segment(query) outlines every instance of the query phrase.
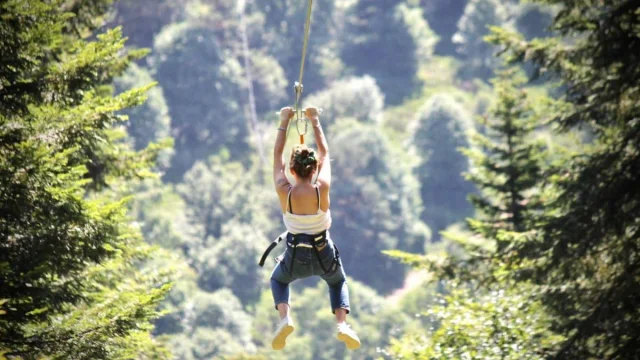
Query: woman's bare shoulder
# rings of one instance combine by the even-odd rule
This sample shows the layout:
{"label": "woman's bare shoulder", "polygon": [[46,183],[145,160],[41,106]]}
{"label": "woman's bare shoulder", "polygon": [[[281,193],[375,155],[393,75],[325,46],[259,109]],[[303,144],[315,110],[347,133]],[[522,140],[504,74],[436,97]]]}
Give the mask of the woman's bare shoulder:
{"label": "woman's bare shoulder", "polygon": [[330,185],[328,182],[318,179],[315,184],[315,185],[321,192],[324,191],[328,191],[330,187]]}

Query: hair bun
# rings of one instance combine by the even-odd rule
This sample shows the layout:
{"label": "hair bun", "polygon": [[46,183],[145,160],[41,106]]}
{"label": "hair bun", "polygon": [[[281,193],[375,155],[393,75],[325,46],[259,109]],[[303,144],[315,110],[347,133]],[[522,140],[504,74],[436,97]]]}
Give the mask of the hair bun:
{"label": "hair bun", "polygon": [[317,167],[317,160],[315,157],[315,152],[311,149],[303,145],[298,145],[293,149],[290,163],[290,167],[295,171],[297,175],[303,178],[307,178]]}

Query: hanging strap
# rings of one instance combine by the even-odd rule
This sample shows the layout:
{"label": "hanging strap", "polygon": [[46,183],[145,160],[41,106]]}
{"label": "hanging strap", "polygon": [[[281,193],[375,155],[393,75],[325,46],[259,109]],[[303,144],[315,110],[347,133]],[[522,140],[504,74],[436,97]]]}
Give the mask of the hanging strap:
{"label": "hanging strap", "polygon": [[282,240],[287,238],[288,232],[286,231],[281,234],[274,240],[272,242],[263,254],[259,262],[259,267],[263,267],[267,257],[269,254]]}

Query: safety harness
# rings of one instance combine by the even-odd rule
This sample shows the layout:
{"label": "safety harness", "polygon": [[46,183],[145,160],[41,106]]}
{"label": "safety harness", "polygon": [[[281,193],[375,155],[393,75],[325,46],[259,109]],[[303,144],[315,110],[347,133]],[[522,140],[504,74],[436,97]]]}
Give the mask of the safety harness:
{"label": "safety harness", "polygon": [[[320,252],[326,245],[328,247],[327,232],[326,230],[315,235],[301,234],[292,234],[288,232],[284,232],[277,237],[269,246],[265,251],[260,259],[259,266],[263,267],[266,260],[269,254],[281,241],[286,239],[287,246],[293,249],[292,252],[292,259],[290,268],[288,269],[290,274],[292,276],[294,267],[297,248],[311,248],[315,254],[316,257],[324,274],[332,272],[336,269],[339,264],[339,251],[336,245],[334,243],[333,245],[335,256],[333,261],[327,270],[320,257]],[[276,257],[276,262],[283,261]]]}

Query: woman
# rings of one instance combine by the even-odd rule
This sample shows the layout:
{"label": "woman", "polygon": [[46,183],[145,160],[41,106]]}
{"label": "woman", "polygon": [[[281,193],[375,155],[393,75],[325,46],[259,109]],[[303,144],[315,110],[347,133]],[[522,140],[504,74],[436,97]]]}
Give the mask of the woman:
{"label": "woman", "polygon": [[[305,114],[312,124],[318,150],[315,152],[304,145],[298,145],[292,151],[289,168],[295,180],[295,184],[290,184],[285,174],[285,164],[283,156],[287,127],[294,114],[294,109],[288,107],[282,109],[280,113],[281,121],[274,148],[274,180],[283,214],[283,219],[288,232],[287,239],[287,249],[273,271],[271,278],[271,287],[276,309],[280,312],[281,321],[273,338],[272,347],[278,351],[285,346],[286,337],[295,330],[289,312],[289,284],[298,279],[316,275],[320,276],[329,284],[331,307],[337,321],[337,338],[345,343],[348,349],[356,349],[361,345],[357,335],[346,323],[346,318],[349,311],[349,295],[344,272],[338,252],[329,236],[328,230],[331,224],[330,205],[330,195],[331,172],[328,154],[328,146],[319,121],[318,110],[314,107],[306,109]],[[317,173],[317,180],[312,181]]]}

